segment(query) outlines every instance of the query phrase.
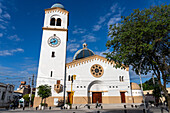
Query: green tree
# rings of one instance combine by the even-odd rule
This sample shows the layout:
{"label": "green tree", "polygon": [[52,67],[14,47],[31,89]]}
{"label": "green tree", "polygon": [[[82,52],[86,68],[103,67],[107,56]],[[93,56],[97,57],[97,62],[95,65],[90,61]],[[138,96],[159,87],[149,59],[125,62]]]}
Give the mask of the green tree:
{"label": "green tree", "polygon": [[[29,103],[30,99],[29,94],[25,94],[23,97],[26,103]],[[32,94],[31,99],[31,103],[33,106],[33,103],[35,95],[33,94]]]}
{"label": "green tree", "polygon": [[[51,87],[47,85],[40,85],[38,88],[38,92],[37,92],[40,97],[42,98],[41,101],[41,106],[44,98],[45,99],[49,97],[50,95],[51,97]],[[45,105],[45,102],[44,103]]]}
{"label": "green tree", "polygon": [[107,59],[112,61],[112,60],[116,62],[116,68],[126,68],[131,65],[133,69],[138,75],[138,71],[141,66],[140,72],[145,75],[150,72],[153,72],[156,76],[158,80],[159,85],[163,91],[168,100],[169,105],[168,107],[170,110],[170,95],[169,97],[168,92],[166,89],[166,85],[169,77],[170,63],[169,55],[170,47],[169,39],[170,35],[170,5],[160,5],[162,6],[157,6],[151,7],[148,9],[141,10],[137,9],[127,17],[123,16],[121,22],[117,24],[111,25],[110,26],[110,30],[108,35],[109,35],[111,39],[107,41],[106,47],[107,46],[111,51],[112,52],[105,53]]}
{"label": "green tree", "polygon": [[23,97],[24,101],[27,103],[28,103],[30,99],[29,94],[25,94]]}
{"label": "green tree", "polygon": [[[150,79],[146,81],[143,83],[142,82],[143,90],[153,90],[155,86],[153,82],[153,79],[151,77]],[[157,78],[154,78],[155,84],[158,84],[158,82]],[[141,84],[138,85],[141,86]]]}
{"label": "green tree", "polygon": [[154,87],[153,91],[152,91],[154,98],[155,96],[156,104],[160,103],[159,102],[159,100],[162,95],[161,94],[161,90],[158,84],[157,83]]}

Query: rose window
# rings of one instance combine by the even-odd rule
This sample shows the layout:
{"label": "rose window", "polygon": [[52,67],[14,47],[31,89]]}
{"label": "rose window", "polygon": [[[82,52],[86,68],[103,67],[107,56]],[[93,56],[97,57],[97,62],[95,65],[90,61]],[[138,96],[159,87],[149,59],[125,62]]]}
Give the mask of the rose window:
{"label": "rose window", "polygon": [[102,76],[104,71],[102,66],[98,64],[96,64],[92,66],[91,69],[91,74],[95,77],[101,77]]}

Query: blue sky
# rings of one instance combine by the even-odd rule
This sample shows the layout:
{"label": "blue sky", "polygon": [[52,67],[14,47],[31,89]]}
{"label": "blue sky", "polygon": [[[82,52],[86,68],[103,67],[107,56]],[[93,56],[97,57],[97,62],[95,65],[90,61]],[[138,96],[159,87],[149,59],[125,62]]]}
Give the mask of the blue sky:
{"label": "blue sky", "polygon": [[[74,55],[77,50],[82,48],[83,41],[87,43],[89,49],[94,50],[95,54],[102,55],[102,53],[108,51],[105,45],[108,39],[107,35],[108,33],[108,25],[120,22],[122,16],[127,16],[133,12],[133,9],[141,9],[148,8],[152,5],[159,5],[165,3],[169,4],[170,1],[166,0],[103,0],[0,0],[0,82],[14,84],[16,89],[19,85],[21,81],[28,81],[32,74],[37,74],[38,63],[39,59],[40,50],[42,34],[42,30],[44,18],[44,9],[50,8],[54,3],[60,3],[64,5],[65,9],[69,11],[69,21],[67,51],[67,62],[71,62]],[[130,70],[130,75],[132,83],[133,82],[139,83],[139,78],[134,72]],[[143,76],[143,81],[148,80],[151,74],[147,76]]]}

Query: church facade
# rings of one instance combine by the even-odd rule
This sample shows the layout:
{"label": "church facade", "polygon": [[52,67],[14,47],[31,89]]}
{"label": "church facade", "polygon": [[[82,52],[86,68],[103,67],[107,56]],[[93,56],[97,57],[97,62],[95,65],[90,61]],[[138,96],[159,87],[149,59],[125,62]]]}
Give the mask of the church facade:
{"label": "church facade", "polygon": [[[139,86],[134,83],[130,83],[129,72],[129,68],[124,69],[118,68],[114,68],[115,63],[107,61],[107,59],[99,55],[95,55],[93,51],[87,48],[87,44],[84,42],[82,49],[76,52],[73,58],[72,62],[66,64],[66,49],[68,37],[68,19],[69,11],[65,10],[63,5],[59,4],[55,4],[50,8],[45,10],[45,18],[44,22],[42,40],[38,71],[36,88],[41,85],[47,84],[51,89],[52,95],[46,99],[46,103],[50,106],[57,106],[61,102],[63,102],[64,88],[64,83],[66,83],[66,88],[65,92],[66,98],[67,103],[78,104],[85,104],[100,103],[104,104],[125,103],[142,103],[142,94]],[[38,95],[36,89],[36,93],[34,101],[34,107],[36,107],[41,103],[41,99]]]}

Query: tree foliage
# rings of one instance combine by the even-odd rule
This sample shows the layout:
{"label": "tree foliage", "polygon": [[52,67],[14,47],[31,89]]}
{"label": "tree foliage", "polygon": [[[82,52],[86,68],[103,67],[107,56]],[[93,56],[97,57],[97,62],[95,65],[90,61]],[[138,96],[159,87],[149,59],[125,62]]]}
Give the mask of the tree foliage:
{"label": "tree foliage", "polygon": [[51,87],[47,85],[40,85],[38,88],[38,93],[37,91],[38,95],[42,98],[41,105],[43,100],[44,99],[48,97],[51,96]]}
{"label": "tree foliage", "polygon": [[29,94],[25,94],[23,97],[23,99],[26,101],[24,102],[29,102],[30,99]]}
{"label": "tree foliage", "polygon": [[[143,83],[142,82],[143,90],[153,90],[155,86],[153,82],[153,79],[152,78],[148,80]],[[157,78],[154,78],[155,83],[157,86],[158,82]],[[141,84],[138,85],[141,86]]]}
{"label": "tree foliage", "polygon": [[[125,67],[131,65],[133,69],[138,74],[139,67],[141,67],[140,73],[145,74],[149,72],[154,72],[158,80],[158,82],[165,94],[169,99],[170,101],[170,98],[166,89],[166,85],[169,80],[170,64],[169,54],[170,48],[169,38],[170,36],[170,5],[162,5],[160,6],[156,6],[148,8],[150,9],[145,9],[140,11],[139,9],[135,9],[133,13],[126,17],[123,16],[122,19],[121,23],[110,25],[110,30],[108,35],[109,35],[111,39],[107,41],[106,45],[112,52],[105,53],[106,57],[107,58],[116,62],[116,66],[114,67],[118,67],[127,68]],[[160,80],[163,79],[163,82]],[[142,63],[141,59],[143,59]],[[169,108],[170,110],[170,105]]]}
{"label": "tree foliage", "polygon": [[[27,104],[28,102],[29,104],[30,99],[29,94],[25,94],[23,97],[23,98]],[[31,103],[33,106],[33,103],[35,95],[33,93],[31,96]]]}

